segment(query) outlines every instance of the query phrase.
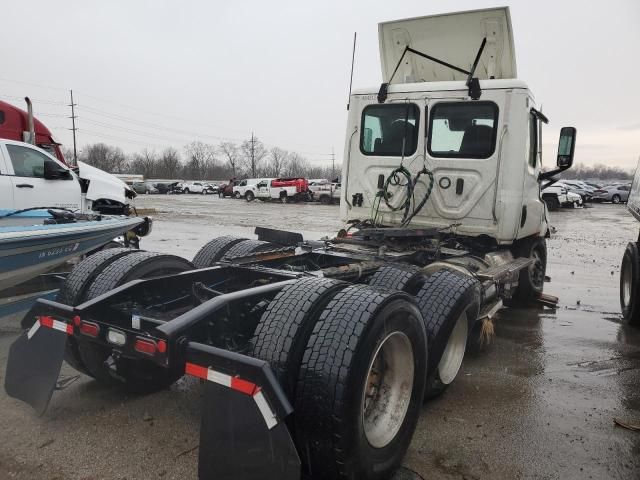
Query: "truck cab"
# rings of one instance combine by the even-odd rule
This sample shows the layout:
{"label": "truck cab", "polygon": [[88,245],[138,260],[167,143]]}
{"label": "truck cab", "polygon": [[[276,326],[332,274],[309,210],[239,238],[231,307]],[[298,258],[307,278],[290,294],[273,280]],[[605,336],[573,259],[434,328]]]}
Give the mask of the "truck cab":
{"label": "truck cab", "polygon": [[49,153],[33,145],[17,141],[0,140],[0,206],[9,209],[22,209],[40,207],[58,207],[83,212],[97,211],[103,213],[123,213],[123,207],[127,206],[132,191],[124,182],[109,174],[89,165],[79,162],[77,172]]}
{"label": "truck cab", "polygon": [[[490,9],[383,23],[379,25],[380,54],[384,81],[383,86],[356,90],[351,94],[343,168],[343,190],[340,215],[347,222],[370,220],[374,225],[448,228],[460,235],[485,238],[495,245],[509,245],[528,237],[544,237],[548,232],[546,208],[540,194],[542,127],[548,120],[538,109],[535,97],[525,82],[517,78],[514,44],[508,8]],[[416,182],[409,191],[406,184]]]}

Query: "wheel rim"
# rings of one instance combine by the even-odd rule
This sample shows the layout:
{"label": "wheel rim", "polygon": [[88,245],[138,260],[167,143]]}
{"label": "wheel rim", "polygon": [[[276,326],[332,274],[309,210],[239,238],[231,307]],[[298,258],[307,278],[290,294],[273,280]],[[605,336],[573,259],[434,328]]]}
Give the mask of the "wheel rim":
{"label": "wheel rim", "polygon": [[623,261],[621,272],[622,285],[621,285],[623,308],[625,308],[629,305],[631,301],[632,283],[632,271],[629,262]]}
{"label": "wheel rim", "polygon": [[465,354],[468,332],[468,323],[466,313],[463,312],[458,319],[454,328],[449,338],[444,352],[438,365],[438,374],[441,382],[446,385],[451,384],[457,375],[461,366]]}
{"label": "wheel rim", "polygon": [[620,198],[617,195],[613,196],[612,201],[612,202],[616,204],[620,202]]}
{"label": "wheel rim", "polygon": [[413,388],[414,367],[413,350],[409,339],[403,332],[393,332],[382,341],[376,351],[370,364],[365,382],[362,400],[362,420],[365,436],[369,444],[375,448],[382,448],[389,444],[395,437],[403,424],[411,399]]}
{"label": "wheel rim", "polygon": [[530,277],[532,285],[536,288],[542,290],[544,283],[544,266],[541,252],[537,248],[532,251],[531,256],[534,260],[533,264],[529,266]]}

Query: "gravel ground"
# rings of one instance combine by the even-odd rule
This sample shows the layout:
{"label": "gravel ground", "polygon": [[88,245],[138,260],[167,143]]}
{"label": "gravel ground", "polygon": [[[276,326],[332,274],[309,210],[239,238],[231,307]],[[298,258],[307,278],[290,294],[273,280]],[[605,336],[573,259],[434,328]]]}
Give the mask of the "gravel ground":
{"label": "gravel ground", "polygon": [[[557,231],[549,242],[548,293],[561,297],[558,311],[503,309],[496,322],[496,339],[482,353],[466,356],[458,379],[441,398],[426,403],[404,463],[427,479],[600,478],[640,478],[640,433],[614,426],[613,417],[640,424],[640,332],[622,324],[619,312],[618,293],[619,265],[626,242],[637,238],[638,225],[621,206],[595,205],[591,208],[559,211],[551,217]],[[167,391],[145,397],[130,397],[83,377],[55,395],[45,416],[37,418],[29,408],[0,392],[0,479],[83,479],[196,479],[201,392],[197,381],[184,378]],[[226,234],[251,235],[255,225],[299,231],[310,239],[332,234],[341,227],[336,206],[247,202],[208,196],[158,196],[139,197],[137,207],[156,209],[153,235],[143,240],[143,248],[178,254],[190,259],[209,238]],[[18,334],[17,324],[0,320],[0,377],[3,377],[9,346]],[[62,375],[76,374],[65,364]]]}

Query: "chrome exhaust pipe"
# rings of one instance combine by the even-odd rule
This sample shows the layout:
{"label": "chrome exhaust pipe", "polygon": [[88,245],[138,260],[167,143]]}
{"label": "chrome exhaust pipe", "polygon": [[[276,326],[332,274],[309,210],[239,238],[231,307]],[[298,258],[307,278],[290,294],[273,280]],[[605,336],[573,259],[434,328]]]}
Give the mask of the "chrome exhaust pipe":
{"label": "chrome exhaust pipe", "polygon": [[27,103],[28,123],[28,132],[24,132],[27,134],[22,136],[26,137],[25,142],[35,145],[36,143],[34,121],[33,108],[32,103],[29,97],[25,97],[25,102]]}

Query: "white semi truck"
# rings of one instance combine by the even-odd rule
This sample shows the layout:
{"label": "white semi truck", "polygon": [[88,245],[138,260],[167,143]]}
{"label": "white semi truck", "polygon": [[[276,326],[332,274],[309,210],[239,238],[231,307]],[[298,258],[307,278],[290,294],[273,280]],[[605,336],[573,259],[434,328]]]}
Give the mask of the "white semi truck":
{"label": "white semi truck", "polygon": [[516,78],[515,50],[507,7],[382,23],[379,27],[383,85],[355,91],[350,99],[342,181],[341,215],[348,225],[335,236],[311,241],[296,233],[257,228],[258,241],[226,236],[213,239],[189,262],[174,256],[142,252],[118,252],[80,263],[69,276],[58,302],[39,302],[24,320],[25,333],[12,346],[5,377],[6,392],[43,412],[52,397],[63,356],[74,367],[105,383],[116,383],[129,390],[150,392],[166,387],[185,374],[203,379],[205,388],[199,448],[199,479],[387,479],[398,468],[409,444],[424,401],[443,393],[456,379],[468,344],[479,345],[490,330],[492,315],[506,304],[525,306],[538,302],[554,303],[543,291],[547,255],[548,217],[539,189],[572,164],[577,131],[570,127],[562,128],[555,171],[541,173],[541,125],[547,122],[526,83]]}

